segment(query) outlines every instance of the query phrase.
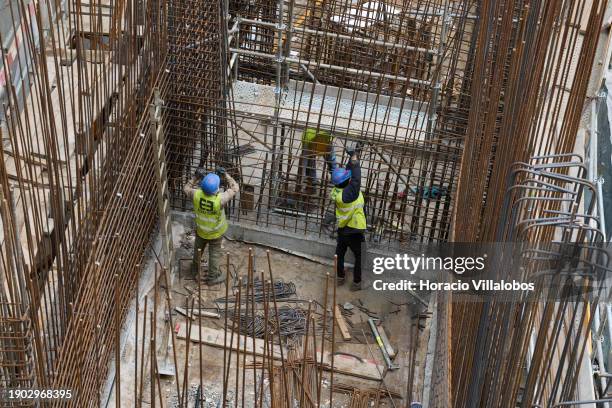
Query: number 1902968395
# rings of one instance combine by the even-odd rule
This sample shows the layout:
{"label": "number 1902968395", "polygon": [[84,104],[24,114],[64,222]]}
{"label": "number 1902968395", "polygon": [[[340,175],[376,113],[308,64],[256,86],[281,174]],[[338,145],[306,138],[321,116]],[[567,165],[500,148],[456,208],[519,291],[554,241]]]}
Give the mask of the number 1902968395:
{"label": "number 1902968395", "polygon": [[65,400],[72,399],[74,396],[73,391],[68,389],[20,389],[16,388],[14,389],[6,389],[0,390],[0,401],[30,400]]}

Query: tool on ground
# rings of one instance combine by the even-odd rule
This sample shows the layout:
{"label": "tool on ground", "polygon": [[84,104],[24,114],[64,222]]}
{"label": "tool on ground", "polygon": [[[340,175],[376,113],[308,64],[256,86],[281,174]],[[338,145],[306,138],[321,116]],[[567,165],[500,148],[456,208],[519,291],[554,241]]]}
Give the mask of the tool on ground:
{"label": "tool on ground", "polygon": [[375,338],[378,345],[383,355],[385,361],[389,370],[393,370],[401,368],[400,366],[393,363],[389,355],[376,326],[374,319],[368,317],[368,322],[370,326],[372,333]]}
{"label": "tool on ground", "polygon": [[393,346],[392,346],[390,341],[382,324],[378,325],[379,330],[379,334],[383,343],[384,344],[387,351],[387,352],[391,358],[395,358],[396,354],[396,351]]}

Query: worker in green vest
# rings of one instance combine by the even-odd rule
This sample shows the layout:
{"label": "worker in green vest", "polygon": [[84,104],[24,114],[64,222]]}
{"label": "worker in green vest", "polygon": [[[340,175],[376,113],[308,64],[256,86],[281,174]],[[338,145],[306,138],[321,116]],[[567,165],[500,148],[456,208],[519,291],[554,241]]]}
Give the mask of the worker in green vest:
{"label": "worker in green vest", "polygon": [[316,164],[316,156],[323,156],[330,172],[336,167],[336,158],[332,143],[333,137],[331,133],[325,130],[314,128],[306,128],[302,135],[302,154],[305,159],[304,162],[305,172],[306,178],[310,185],[314,185],[317,181]]}
{"label": "worker in green vest", "polygon": [[[202,170],[198,170],[194,179],[185,186],[184,192],[192,200],[195,214],[196,230],[192,268],[192,274],[197,278],[199,274],[198,267],[201,261],[200,257],[207,245],[209,256],[208,274],[205,280],[207,285],[214,285],[224,281],[225,277],[219,267],[221,256],[223,234],[227,231],[228,225],[224,209],[239,190],[237,182],[227,173],[223,167],[217,167],[216,172],[204,175]],[[220,192],[221,177],[224,177],[229,187],[227,190]]]}
{"label": "worker in green vest", "polygon": [[337,168],[333,170],[331,178],[334,187],[331,193],[331,198],[335,205],[336,222],[338,231],[336,251],[337,259],[337,281],[339,286],[345,282],[344,258],[348,248],[354,253],[355,263],[353,274],[353,281],[349,290],[354,291],[361,290],[362,286],[361,266],[363,245],[365,241],[365,232],[367,227],[364,209],[365,202],[363,195],[360,190],[361,178],[360,166],[357,155],[360,146],[346,148],[351,159],[345,168]]}

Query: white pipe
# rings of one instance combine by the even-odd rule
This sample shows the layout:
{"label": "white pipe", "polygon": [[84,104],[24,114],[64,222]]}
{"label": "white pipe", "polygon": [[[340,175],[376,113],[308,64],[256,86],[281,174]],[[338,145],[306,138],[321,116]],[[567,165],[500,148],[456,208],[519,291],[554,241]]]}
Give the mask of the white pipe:
{"label": "white pipe", "polygon": [[[397,81],[408,82],[419,85],[430,86],[430,82],[426,80],[419,80],[396,75],[375,72],[363,69],[357,69],[322,63],[314,61],[309,61],[292,57],[282,57],[282,60],[291,63],[298,64],[303,64],[307,66],[330,69],[332,70],[349,73],[356,75],[368,75],[377,78],[383,78]],[[278,56],[245,49],[230,48],[230,52],[244,55],[248,55],[268,59],[277,60]]]}

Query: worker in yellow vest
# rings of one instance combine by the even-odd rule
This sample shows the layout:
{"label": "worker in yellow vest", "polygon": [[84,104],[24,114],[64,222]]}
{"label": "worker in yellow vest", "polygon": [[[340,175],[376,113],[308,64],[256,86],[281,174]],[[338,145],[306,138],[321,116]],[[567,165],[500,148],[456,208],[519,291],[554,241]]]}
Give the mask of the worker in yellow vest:
{"label": "worker in yellow vest", "polygon": [[305,173],[308,184],[313,185],[317,182],[316,163],[316,156],[323,156],[330,172],[336,167],[336,158],[332,143],[333,137],[331,133],[323,129],[311,128],[306,128],[302,135],[302,154],[305,160],[304,161]]}
{"label": "worker in yellow vest", "polygon": [[335,186],[331,193],[332,200],[335,204],[336,223],[338,228],[336,252],[337,258],[337,281],[340,286],[345,282],[344,258],[348,248],[354,253],[355,263],[353,274],[353,281],[349,290],[354,291],[361,290],[362,286],[361,267],[362,251],[365,240],[365,232],[367,227],[364,209],[364,197],[360,190],[361,178],[360,166],[357,155],[359,146],[346,149],[350,156],[350,161],[345,168],[335,168],[332,173],[332,182]]}
{"label": "worker in yellow vest", "polygon": [[[207,285],[213,285],[224,281],[225,277],[219,267],[220,260],[222,256],[221,250],[223,235],[226,231],[228,226],[224,208],[240,189],[237,183],[223,168],[218,166],[215,173],[210,173],[203,177],[203,170],[198,170],[194,179],[185,186],[184,191],[187,196],[192,199],[195,213],[196,231],[192,268],[192,274],[197,278],[199,274],[198,266],[202,260],[198,258],[208,245],[209,260],[208,273],[205,280]],[[223,192],[219,191],[221,177],[225,178],[229,188]]]}

